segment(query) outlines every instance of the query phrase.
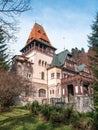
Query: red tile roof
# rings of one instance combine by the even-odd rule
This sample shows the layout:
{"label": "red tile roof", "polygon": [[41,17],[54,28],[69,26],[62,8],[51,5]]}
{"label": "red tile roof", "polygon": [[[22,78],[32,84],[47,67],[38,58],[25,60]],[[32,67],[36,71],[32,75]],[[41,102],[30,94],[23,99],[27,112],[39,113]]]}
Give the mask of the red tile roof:
{"label": "red tile roof", "polygon": [[46,33],[47,32],[45,32],[43,27],[37,23],[35,23],[33,28],[26,43],[27,46],[30,42],[30,41],[35,39],[38,40],[42,40],[46,42],[47,42],[48,45],[51,46],[51,44]]}

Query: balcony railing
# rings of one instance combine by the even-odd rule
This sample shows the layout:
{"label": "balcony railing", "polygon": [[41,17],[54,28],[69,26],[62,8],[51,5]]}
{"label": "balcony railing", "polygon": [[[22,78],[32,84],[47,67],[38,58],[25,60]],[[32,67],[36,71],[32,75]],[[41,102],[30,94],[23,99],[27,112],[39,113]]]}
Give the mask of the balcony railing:
{"label": "balcony railing", "polygon": [[61,83],[72,82],[72,81],[81,80],[88,82],[93,82],[93,78],[91,77],[86,77],[82,75],[74,75],[76,76],[66,77],[68,78],[63,78],[61,79]]}
{"label": "balcony railing", "polygon": [[54,54],[55,53],[50,51],[43,49],[45,48],[41,48],[37,46],[34,46],[32,47],[22,54],[25,55],[29,53],[33,50],[37,50],[48,55],[49,55],[53,56]]}
{"label": "balcony railing", "polygon": [[73,66],[69,66],[67,64],[65,68],[72,71],[75,71],[75,67]]}

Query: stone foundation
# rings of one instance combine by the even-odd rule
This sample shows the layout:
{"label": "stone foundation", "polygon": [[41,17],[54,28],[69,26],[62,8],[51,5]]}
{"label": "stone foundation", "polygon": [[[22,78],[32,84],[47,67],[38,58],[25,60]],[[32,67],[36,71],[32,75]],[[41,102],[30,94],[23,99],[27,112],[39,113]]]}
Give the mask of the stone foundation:
{"label": "stone foundation", "polygon": [[89,112],[93,110],[94,110],[93,98],[91,95],[90,97],[86,96],[77,96],[75,97],[74,98],[74,102],[75,100],[74,105],[74,109],[78,110],[80,112]]}

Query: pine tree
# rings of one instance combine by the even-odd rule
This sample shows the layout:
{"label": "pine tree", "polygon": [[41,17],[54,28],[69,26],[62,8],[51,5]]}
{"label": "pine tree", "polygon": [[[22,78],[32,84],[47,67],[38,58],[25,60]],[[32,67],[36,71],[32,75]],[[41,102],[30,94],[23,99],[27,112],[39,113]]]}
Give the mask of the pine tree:
{"label": "pine tree", "polygon": [[95,107],[98,107],[98,12],[97,14],[94,21],[93,22],[92,27],[91,25],[92,32],[88,37],[89,40],[88,41],[90,46],[90,50],[94,53],[91,53],[94,55],[90,56],[91,64],[91,68],[93,72],[95,79],[94,84],[95,82],[94,87],[94,99]]}
{"label": "pine tree", "polygon": [[6,52],[8,48],[7,49],[7,44],[5,43],[6,39],[6,37],[4,35],[2,27],[0,25],[0,70],[8,70],[9,66],[8,54],[6,54]]}
{"label": "pine tree", "polygon": [[75,48],[72,48],[71,52],[73,57],[77,63],[78,65],[79,57],[79,50],[76,46]]}

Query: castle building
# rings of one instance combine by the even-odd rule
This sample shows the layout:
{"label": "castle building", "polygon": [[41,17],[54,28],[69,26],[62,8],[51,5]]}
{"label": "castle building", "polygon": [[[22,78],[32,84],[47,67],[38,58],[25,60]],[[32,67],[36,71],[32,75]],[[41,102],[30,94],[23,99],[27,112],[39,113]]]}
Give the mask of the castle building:
{"label": "castle building", "polygon": [[57,102],[63,102],[66,104],[73,104],[74,108],[81,112],[91,111],[93,107],[93,92],[92,88],[93,78],[91,73],[87,65],[83,64],[77,65],[71,53],[67,50],[65,50],[57,54],[55,53],[56,49],[51,43],[43,27],[39,24],[35,23],[33,28],[30,34],[25,46],[21,49],[22,55],[17,55],[13,57],[13,66],[14,64],[17,72],[17,73],[30,82],[32,87],[28,89],[30,90],[24,94],[24,102],[32,102],[37,99],[39,103],[43,103],[47,102],[48,103],[53,104]]}

